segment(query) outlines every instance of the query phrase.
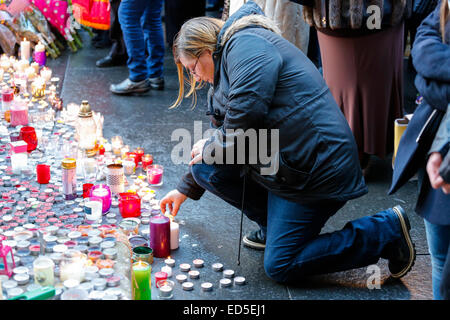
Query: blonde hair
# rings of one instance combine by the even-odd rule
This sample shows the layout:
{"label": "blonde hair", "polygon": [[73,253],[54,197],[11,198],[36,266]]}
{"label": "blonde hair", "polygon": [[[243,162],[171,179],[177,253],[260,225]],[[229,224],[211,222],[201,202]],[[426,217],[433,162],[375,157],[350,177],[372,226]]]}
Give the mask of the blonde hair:
{"label": "blonde hair", "polygon": [[179,106],[184,97],[184,88],[185,82],[190,84],[190,89],[185,97],[193,96],[193,101],[192,106],[195,107],[197,99],[196,94],[196,90],[200,89],[203,85],[202,81],[198,84],[192,74],[188,71],[189,76],[187,78],[184,73],[183,66],[180,61],[180,55],[192,58],[199,58],[204,51],[209,50],[211,53],[215,51],[217,42],[217,38],[224,23],[222,20],[209,17],[198,17],[189,20],[184,23],[174,40],[173,49],[173,53],[174,59],[177,69],[179,84],[179,91],[177,99],[170,109]]}
{"label": "blonde hair", "polygon": [[440,25],[442,40],[445,44],[445,27],[449,19],[449,12],[448,1],[446,0],[442,0],[441,4],[440,13]]}

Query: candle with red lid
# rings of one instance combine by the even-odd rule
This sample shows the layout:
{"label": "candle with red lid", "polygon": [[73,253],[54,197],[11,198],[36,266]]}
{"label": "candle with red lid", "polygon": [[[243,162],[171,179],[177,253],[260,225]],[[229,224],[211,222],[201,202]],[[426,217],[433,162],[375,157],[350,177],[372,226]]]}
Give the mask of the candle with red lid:
{"label": "candle with red lid", "polygon": [[153,164],[147,167],[147,177],[148,183],[152,186],[161,186],[163,183],[163,166],[161,165]]}

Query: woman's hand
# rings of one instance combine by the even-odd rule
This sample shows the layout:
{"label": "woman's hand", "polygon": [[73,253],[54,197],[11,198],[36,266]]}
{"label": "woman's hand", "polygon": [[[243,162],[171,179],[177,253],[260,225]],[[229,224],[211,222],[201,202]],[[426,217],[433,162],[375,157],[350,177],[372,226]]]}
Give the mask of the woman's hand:
{"label": "woman's hand", "polygon": [[445,182],[439,173],[439,169],[442,162],[442,157],[440,153],[438,152],[433,152],[430,156],[427,163],[426,170],[428,174],[431,186],[435,189],[442,188],[443,192],[446,194],[450,194],[450,184]]}
{"label": "woman's hand", "polygon": [[194,144],[194,145],[191,152],[191,156],[192,160],[189,163],[190,166],[201,161],[202,161],[202,157],[203,149],[205,144],[208,139],[202,139],[198,141]]}
{"label": "woman's hand", "polygon": [[165,195],[163,199],[160,200],[160,208],[163,214],[166,212],[166,205],[168,205],[170,212],[172,216],[176,216],[179,209],[181,205],[187,198],[188,197],[177,190],[175,189]]}

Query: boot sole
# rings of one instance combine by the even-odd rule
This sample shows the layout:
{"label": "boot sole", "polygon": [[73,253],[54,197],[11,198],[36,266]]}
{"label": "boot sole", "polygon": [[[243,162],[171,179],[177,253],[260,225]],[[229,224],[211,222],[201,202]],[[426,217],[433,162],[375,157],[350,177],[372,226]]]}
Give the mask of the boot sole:
{"label": "boot sole", "polygon": [[416,255],[415,245],[413,243],[410,236],[409,231],[411,228],[409,221],[409,219],[403,215],[400,211],[400,210],[395,207],[394,206],[393,210],[397,216],[400,222],[402,230],[403,235],[406,240],[408,247],[410,255],[410,258],[408,263],[406,267],[402,269],[399,273],[391,274],[391,277],[396,278],[400,278],[407,274],[411,269],[415,263]]}
{"label": "boot sole", "polygon": [[265,250],[265,244],[258,243],[250,240],[246,237],[244,237],[243,240],[243,245],[256,250]]}
{"label": "boot sole", "polygon": [[119,95],[128,95],[136,93],[138,94],[143,93],[145,93],[151,90],[151,88],[144,88],[142,89],[134,89],[130,91],[124,91],[124,92],[109,90],[113,93]]}

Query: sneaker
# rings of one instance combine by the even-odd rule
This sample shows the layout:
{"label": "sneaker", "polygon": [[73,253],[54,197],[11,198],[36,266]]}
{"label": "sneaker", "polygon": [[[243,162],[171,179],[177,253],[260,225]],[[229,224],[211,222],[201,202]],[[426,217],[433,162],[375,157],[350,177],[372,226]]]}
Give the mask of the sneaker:
{"label": "sneaker", "polygon": [[150,82],[146,79],[138,82],[133,82],[128,78],[118,84],[112,84],[110,87],[110,91],[116,94],[124,94],[139,93],[143,93],[149,91],[151,88]]}
{"label": "sneaker", "polygon": [[261,229],[255,231],[253,231],[249,233],[243,237],[243,244],[248,247],[258,250],[264,250],[266,241],[265,237],[261,234]]}
{"label": "sneaker", "polygon": [[164,88],[164,78],[160,77],[158,78],[149,78],[150,86],[154,89],[159,90],[163,90]]}
{"label": "sneaker", "polygon": [[401,228],[402,237],[398,240],[387,245],[384,250],[384,255],[389,261],[388,265],[392,278],[401,278],[409,272],[414,264],[416,256],[416,251],[409,232],[411,228],[409,220],[404,210],[401,206],[395,206],[393,210],[399,220]]}

